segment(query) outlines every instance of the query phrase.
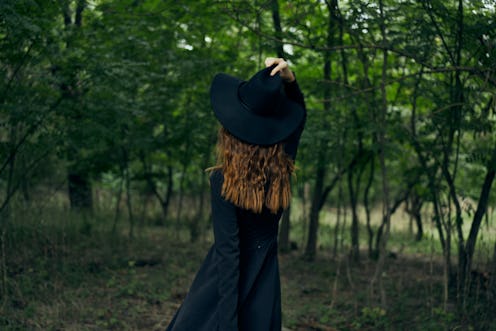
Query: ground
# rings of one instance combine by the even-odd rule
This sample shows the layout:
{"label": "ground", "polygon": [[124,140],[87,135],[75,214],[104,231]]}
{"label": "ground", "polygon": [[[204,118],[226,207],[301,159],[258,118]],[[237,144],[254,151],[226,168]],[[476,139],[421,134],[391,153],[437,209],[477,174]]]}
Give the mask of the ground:
{"label": "ground", "polygon": [[[210,240],[204,237],[200,243],[190,244],[159,228],[151,228],[140,232],[132,241],[123,236],[86,234],[54,242],[33,238],[42,249],[21,251],[10,259],[7,278],[10,290],[0,313],[0,330],[164,330],[185,295],[192,280],[210,245]],[[384,286],[385,304],[380,304],[378,285],[371,294],[370,281],[375,269],[375,262],[368,260],[364,251],[362,262],[351,264],[345,256],[332,257],[330,251],[320,250],[314,262],[305,261],[300,250],[279,256],[282,286],[283,324],[287,330],[297,331],[320,330],[487,330],[496,326],[493,316],[481,309],[478,321],[456,313],[452,301],[444,302],[442,263],[437,256],[395,255],[388,257],[382,279]],[[484,287],[479,287],[479,299],[472,308],[484,303]]]}

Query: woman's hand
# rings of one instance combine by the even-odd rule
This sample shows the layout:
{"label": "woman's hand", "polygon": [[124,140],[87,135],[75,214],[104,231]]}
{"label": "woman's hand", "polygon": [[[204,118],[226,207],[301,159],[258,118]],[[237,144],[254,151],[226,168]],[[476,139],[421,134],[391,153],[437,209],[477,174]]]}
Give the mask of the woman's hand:
{"label": "woman's hand", "polygon": [[287,63],[284,59],[280,58],[275,58],[269,57],[265,59],[265,63],[266,67],[269,67],[273,65],[277,66],[271,71],[270,75],[272,76],[276,74],[278,72],[280,73],[280,77],[286,82],[292,82],[296,79],[293,73],[289,68]]}

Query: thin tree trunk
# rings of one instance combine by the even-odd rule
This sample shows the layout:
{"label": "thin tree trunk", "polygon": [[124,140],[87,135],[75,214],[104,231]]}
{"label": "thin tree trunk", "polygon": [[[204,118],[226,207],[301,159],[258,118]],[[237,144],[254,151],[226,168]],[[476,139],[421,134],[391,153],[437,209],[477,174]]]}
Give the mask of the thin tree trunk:
{"label": "thin tree trunk", "polygon": [[[343,252],[344,248],[344,245],[345,231],[348,218],[348,208],[345,203],[343,210],[343,220],[341,228],[340,237],[339,247],[339,251]],[[347,266],[349,263],[349,259],[347,259]]]}
{"label": "thin tree trunk", "polygon": [[[200,187],[200,191],[198,201],[199,199],[198,207],[190,225],[190,242],[193,243],[197,242],[199,237],[200,237],[200,227],[201,221],[203,216],[204,202],[203,192],[205,185],[202,183]],[[202,182],[206,180],[204,178],[205,176],[204,171],[200,177]]]}
{"label": "thin tree trunk", "polygon": [[199,205],[196,214],[193,218],[192,222],[190,226],[190,240],[192,243],[197,242],[200,235],[200,224],[203,217],[204,211],[204,191],[206,190],[206,186],[207,180],[205,171],[203,171],[208,165],[209,160],[210,150],[204,154],[204,158],[202,164],[202,168],[200,178],[200,184],[199,193],[200,191],[199,200]]}
{"label": "thin tree trunk", "polygon": [[340,230],[340,226],[342,214],[343,204],[343,196],[342,181],[340,180],[338,188],[338,192],[337,211],[337,217],[336,224],[334,230],[334,236],[333,253],[333,257],[336,258],[337,256],[339,236]]}
{"label": "thin tree trunk", "polygon": [[[339,241],[340,227],[342,222],[341,217],[342,219],[343,208],[346,208],[343,199],[343,190],[342,179],[343,178],[339,177],[338,190],[337,213],[337,218],[335,227],[334,232],[333,257],[336,258],[338,254],[338,247]],[[344,158],[344,142],[348,140],[346,139],[347,135],[347,130],[343,130],[343,136],[339,138],[339,142],[340,150],[338,162],[338,168],[343,168]]]}
{"label": "thin tree trunk", "polygon": [[60,0],[62,9],[62,12],[64,20],[64,25],[67,27],[71,25],[72,23],[72,21],[70,9],[70,2],[72,1],[66,0]]}
{"label": "thin tree trunk", "polygon": [[5,242],[7,235],[7,228],[10,215],[10,207],[9,203],[14,191],[13,179],[14,175],[14,168],[16,157],[16,153],[11,149],[15,148],[17,132],[16,128],[12,125],[10,132],[10,141],[11,151],[9,151],[10,155],[11,155],[8,166],[7,182],[5,199],[0,209],[0,227],[1,235],[0,239],[1,249],[1,275],[0,273],[1,281],[1,291],[2,305],[6,304],[8,300],[8,290],[7,286],[8,282],[7,261],[7,255]]}
{"label": "thin tree trunk", "polygon": [[[23,177],[19,178],[20,184],[20,188],[24,200],[24,204],[27,208],[28,207],[30,202],[31,202],[31,197],[29,189],[30,188],[29,181],[30,178],[27,176],[21,176]],[[20,172],[22,173],[26,173],[27,167],[26,157],[21,156],[20,161]]]}
{"label": "thin tree trunk", "polygon": [[492,259],[492,263],[490,271],[490,276],[488,288],[488,293],[490,301],[495,302],[496,302],[496,243],[495,241],[494,246]]}
{"label": "thin tree trunk", "polygon": [[[454,180],[448,168],[449,158],[447,155],[449,152],[445,151],[445,155],[443,163],[441,167],[443,176],[448,185],[449,192],[448,205],[451,209],[450,199],[455,206],[455,223],[457,232],[457,236],[459,260],[459,268],[458,272],[460,277],[458,279],[458,287],[459,291],[458,296],[462,294],[464,286],[465,276],[462,266],[465,266],[465,241],[462,228],[463,219],[462,218],[462,212],[455,186]],[[445,251],[445,255],[447,260],[446,264],[451,265],[450,261],[451,249],[451,214],[447,219],[445,223],[447,238],[447,246]]]}
{"label": "thin tree trunk", "polygon": [[[351,113],[354,127],[354,131],[357,135],[358,145],[358,150],[354,159],[351,163],[348,169],[348,187],[350,198],[352,212],[351,239],[352,240],[350,253],[352,259],[356,262],[358,262],[360,258],[359,245],[359,220],[357,212],[361,178],[367,161],[361,164],[360,161],[363,161],[364,152],[363,141],[362,124],[359,118],[356,107],[351,106]],[[328,7],[330,6],[330,14],[334,20],[338,22],[339,34],[338,33],[339,44],[343,44],[344,26],[344,21],[341,14],[337,0],[330,1],[332,2],[327,1]],[[343,74],[343,83],[345,86],[349,86],[348,75],[348,62],[345,50],[341,50],[341,66]],[[355,183],[353,183],[353,178],[357,164],[360,166],[355,178]]]}
{"label": "thin tree trunk", "polygon": [[446,250],[446,241],[444,237],[444,233],[442,228],[443,218],[440,209],[438,191],[436,187],[436,170],[429,167],[425,156],[423,152],[417,136],[416,123],[416,116],[418,92],[420,81],[422,80],[424,67],[421,67],[415,86],[413,93],[412,110],[410,120],[411,142],[417,154],[420,163],[427,177],[428,183],[428,187],[432,197],[432,201],[434,209],[434,222],[438,231],[440,243],[444,254]]}
{"label": "thin tree trunk", "polygon": [[306,221],[310,218],[308,209],[309,183],[305,182],[304,183],[301,188],[301,190],[298,190],[299,196],[302,202],[302,220],[301,224],[302,226],[302,230],[301,247],[304,247],[305,243],[307,239],[307,231],[309,227]]}
{"label": "thin tree trunk", "polygon": [[172,172],[172,167],[170,166],[167,167],[167,188],[164,198],[161,194],[158,189],[153,177],[151,166],[147,161],[144,152],[140,152],[140,158],[142,163],[144,175],[143,173],[144,179],[145,179],[149,189],[153,194],[159,202],[161,207],[163,216],[165,221],[167,218],[169,205],[173,187]]}
{"label": "thin tree trunk", "polygon": [[357,211],[357,194],[354,189],[353,178],[353,172],[351,168],[348,173],[348,183],[349,197],[351,205],[352,218],[351,229],[351,241],[350,258],[357,263],[360,259],[359,244],[359,223]]}
{"label": "thin tree trunk", "polygon": [[[17,155],[13,154],[13,156],[10,160],[8,165],[7,182],[5,198],[10,200],[9,196],[12,197],[14,190],[14,174]],[[10,153],[14,153],[12,150],[16,144],[17,136],[17,129],[15,125],[12,125],[10,132],[10,149],[11,149]],[[10,207],[7,203],[4,210],[2,207],[2,217],[7,221],[10,217]],[[2,223],[6,226],[6,221]]]}
{"label": "thin tree trunk", "polygon": [[[92,198],[92,190],[89,170],[84,165],[79,154],[79,140],[81,139],[78,135],[81,129],[74,123],[80,120],[83,115],[79,109],[71,120],[72,121],[75,132],[68,132],[71,147],[67,150],[68,159],[72,164],[68,169],[68,191],[71,209],[84,212],[92,212],[93,207]],[[71,5],[72,1],[66,0],[62,0],[62,12],[64,19],[64,25],[68,36],[65,41],[67,49],[72,49],[71,39],[73,27],[80,30],[82,27],[83,13],[85,6],[85,0],[78,0],[76,4],[76,9],[74,15],[74,19],[72,18]],[[71,107],[80,107],[81,102],[81,92],[76,79],[77,73],[73,72],[70,80],[63,80],[60,85],[60,89],[64,99],[69,100]]]}
{"label": "thin tree trunk", "polygon": [[[389,238],[390,230],[389,186],[388,175],[387,171],[385,151],[386,149],[386,140],[387,124],[386,120],[387,110],[387,96],[386,91],[387,77],[388,51],[384,49],[383,53],[382,76],[381,87],[382,105],[379,117],[380,122],[379,123],[378,142],[380,147],[379,154],[379,159],[381,168],[382,184],[382,190],[383,216],[385,220],[385,230],[379,249],[379,259],[373,276],[370,283],[371,292],[372,296],[374,292],[374,287],[376,283],[378,284],[382,306],[387,307],[386,296],[383,284],[382,275],[385,262],[387,242]],[[387,45],[384,8],[382,0],[379,0],[379,7],[381,20],[380,25],[382,40]]]}
{"label": "thin tree trunk", "polygon": [[370,171],[369,178],[366,185],[364,192],[363,198],[363,202],[366,214],[366,224],[368,236],[368,254],[369,258],[373,258],[373,248],[374,232],[371,225],[371,221],[369,201],[369,194],[372,183],[374,177],[375,167],[375,160],[372,156],[370,163]]}
{"label": "thin tree trunk", "polygon": [[147,219],[147,212],[150,201],[152,197],[149,193],[151,192],[143,192],[141,195],[142,200],[141,203],[141,212],[139,217],[139,221],[138,225],[141,230],[145,224],[145,220]]}
{"label": "thin tree trunk", "polygon": [[277,56],[281,58],[284,58],[284,54],[282,38],[282,30],[280,17],[279,10],[279,5],[278,0],[272,0],[271,3],[271,8],[274,28],[275,42],[275,48]]}
{"label": "thin tree trunk", "polygon": [[165,219],[167,219],[168,214],[168,210],[173,191],[173,168],[170,166],[168,166],[167,181],[168,183],[165,197],[161,203],[161,206],[163,214]]}
{"label": "thin tree trunk", "polygon": [[5,244],[6,238],[6,229],[2,227],[1,232],[0,242],[1,248],[1,276],[0,274],[1,280],[1,290],[2,306],[6,306],[8,299],[8,291],[7,287],[8,279],[6,255],[7,255],[6,250]]}
{"label": "thin tree trunk", "polygon": [[406,204],[405,208],[405,212],[409,215],[409,234],[413,236],[414,232],[413,225],[414,222],[417,229],[415,236],[415,241],[420,241],[423,236],[423,228],[421,211],[423,203],[422,199],[414,190],[409,196],[409,197],[405,202]]}
{"label": "thin tree trunk", "polygon": [[[179,184],[178,200],[176,218],[176,238],[179,238],[179,234],[180,226],[182,222],[182,213],[184,194],[184,183],[186,176],[187,168],[190,162],[191,142],[188,134],[186,140],[185,152],[181,161],[182,166],[180,183]],[[187,112],[186,120],[188,124],[187,125],[187,129],[189,129],[190,121],[189,116],[189,112]]]}
{"label": "thin tree trunk", "polygon": [[481,192],[479,196],[477,208],[474,216],[466,243],[465,252],[466,256],[463,260],[464,264],[462,269],[466,275],[469,275],[472,267],[472,262],[479,230],[483,219],[484,213],[488,210],[488,206],[491,189],[493,183],[496,175],[496,145],[492,152],[492,156],[487,166],[488,168],[482,187]]}
{"label": "thin tree trunk", "polygon": [[279,250],[282,253],[287,253],[291,250],[289,237],[290,231],[290,206],[285,210],[283,214],[279,231],[279,238],[278,242]]}
{"label": "thin tree trunk", "polygon": [[[317,244],[317,240],[319,221],[319,214],[325,199],[323,195],[324,191],[323,185],[327,171],[327,164],[326,160],[327,152],[327,139],[322,139],[320,146],[319,151],[315,181],[315,185],[312,198],[308,239],[304,255],[306,259],[311,260],[315,258]],[[326,42],[329,48],[334,45],[335,21],[337,4],[336,0],[331,0],[332,2],[326,1],[328,12],[327,41]],[[331,81],[331,51],[325,51],[323,55],[324,59],[323,76],[325,82]],[[323,94],[324,100],[323,104],[324,114],[328,114],[331,109],[330,98],[331,100],[331,86],[327,83],[323,88]],[[325,133],[329,129],[327,121],[324,119],[322,122],[322,129]]]}
{"label": "thin tree trunk", "polygon": [[129,221],[130,225],[129,232],[129,237],[132,238],[134,237],[134,228],[135,222],[132,208],[132,204],[131,187],[130,189],[131,183],[129,165],[129,159],[127,150],[122,146],[122,160],[123,164],[122,166],[124,170],[124,174],[126,193],[126,203],[128,214]]}
{"label": "thin tree trunk", "polygon": [[317,238],[319,222],[319,214],[320,210],[318,207],[322,195],[323,189],[323,183],[325,179],[325,175],[326,171],[324,165],[320,165],[317,170],[316,179],[315,185],[312,198],[310,214],[309,226],[307,243],[304,255],[305,259],[310,260],[314,260],[316,254],[317,244]]}
{"label": "thin tree trunk", "polygon": [[120,206],[122,195],[124,183],[124,175],[122,169],[121,170],[121,178],[117,195],[117,199],[115,207],[114,218],[113,224],[112,227],[112,233],[115,234],[117,229],[117,223],[119,219],[120,213]]}
{"label": "thin tree trunk", "polygon": [[83,17],[83,13],[84,9],[86,6],[86,0],[77,0],[76,7],[76,9],[74,23],[75,26],[80,27],[82,26]]}
{"label": "thin tree trunk", "polygon": [[127,168],[125,173],[126,179],[125,181],[126,185],[126,203],[128,212],[128,216],[130,224],[129,233],[129,237],[132,238],[134,237],[134,226],[135,222],[134,221],[134,217],[132,209],[131,193],[130,186],[130,182],[129,169]]}
{"label": "thin tree trunk", "polygon": [[182,222],[182,212],[184,193],[184,182],[186,174],[186,167],[188,166],[184,162],[181,173],[181,178],[179,184],[178,199],[176,215],[176,238],[180,238],[179,237],[180,226]]}
{"label": "thin tree trunk", "polygon": [[423,228],[421,212],[422,207],[423,203],[422,198],[416,194],[412,195],[410,201],[411,202],[410,207],[410,212],[413,217],[414,220],[417,228],[417,232],[415,238],[416,241],[421,241],[423,236]]}

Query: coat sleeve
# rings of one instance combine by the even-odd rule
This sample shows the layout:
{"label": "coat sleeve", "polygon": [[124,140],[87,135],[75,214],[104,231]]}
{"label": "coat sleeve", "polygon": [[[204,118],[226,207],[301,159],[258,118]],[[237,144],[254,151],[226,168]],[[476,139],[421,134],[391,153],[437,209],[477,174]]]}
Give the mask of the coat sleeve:
{"label": "coat sleeve", "polygon": [[237,321],[239,266],[239,247],[238,226],[236,214],[236,207],[230,202],[225,200],[221,195],[221,189],[223,180],[223,176],[219,171],[215,171],[210,177],[211,189],[211,203],[213,224],[215,243],[215,251],[218,257],[217,271],[218,273],[218,288],[219,300],[217,304],[217,309],[219,321],[219,330],[226,331],[238,331]]}
{"label": "coat sleeve", "polygon": [[302,93],[296,80],[290,83],[285,83],[284,87],[287,98],[299,104],[303,107],[304,111],[304,118],[302,122],[298,128],[288,138],[285,143],[285,152],[289,155],[295,160],[300,139],[302,133],[305,125],[307,115],[305,102],[303,93]]}

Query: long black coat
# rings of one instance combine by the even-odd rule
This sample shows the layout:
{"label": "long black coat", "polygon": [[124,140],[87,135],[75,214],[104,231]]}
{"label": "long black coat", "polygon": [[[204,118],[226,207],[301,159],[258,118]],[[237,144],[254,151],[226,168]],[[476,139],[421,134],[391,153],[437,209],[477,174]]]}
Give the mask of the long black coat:
{"label": "long black coat", "polygon": [[[223,176],[220,171],[216,171],[210,176],[211,190],[211,206],[215,241],[200,268],[183,303],[174,316],[166,331],[281,331],[281,304],[280,281],[277,253],[277,245],[278,223],[283,211],[273,214],[265,208],[258,214],[240,208],[225,200],[221,195]],[[304,126],[304,121],[286,142],[285,151],[295,159],[300,136]],[[303,96],[296,82],[285,84],[285,91],[287,96],[305,107]]]}

